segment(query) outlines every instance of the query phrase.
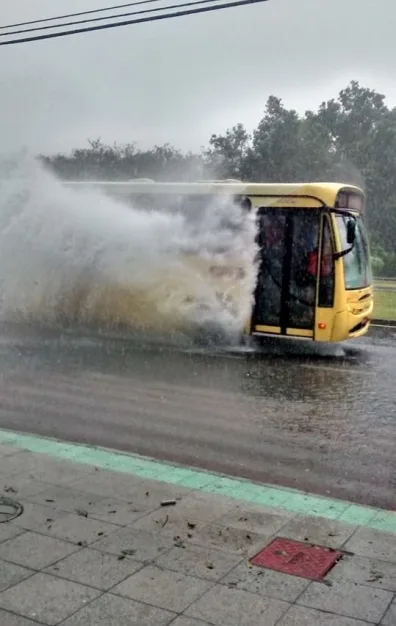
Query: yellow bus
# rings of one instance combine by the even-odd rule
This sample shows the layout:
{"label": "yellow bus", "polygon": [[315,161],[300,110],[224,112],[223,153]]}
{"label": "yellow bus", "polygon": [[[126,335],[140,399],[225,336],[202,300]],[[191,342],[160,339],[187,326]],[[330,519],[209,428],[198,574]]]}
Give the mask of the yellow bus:
{"label": "yellow bus", "polygon": [[[111,196],[127,201],[139,208],[192,207],[195,215],[214,198],[227,196],[240,204],[244,211],[254,214],[256,220],[258,249],[256,286],[245,324],[245,335],[303,338],[321,342],[339,342],[364,335],[368,330],[373,309],[373,284],[368,239],[364,222],[365,193],[358,187],[341,183],[307,183],[285,184],[247,183],[233,180],[190,183],[159,183],[144,179],[127,182],[66,182],[69,187],[96,188]],[[228,276],[220,271],[217,275],[219,280]]]}

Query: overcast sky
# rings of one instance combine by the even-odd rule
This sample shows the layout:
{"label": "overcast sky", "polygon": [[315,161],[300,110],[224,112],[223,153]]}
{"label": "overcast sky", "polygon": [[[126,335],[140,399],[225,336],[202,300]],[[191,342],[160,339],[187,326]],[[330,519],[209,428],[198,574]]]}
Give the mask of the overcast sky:
{"label": "overcast sky", "polygon": [[[282,97],[286,105],[302,112],[335,95],[353,78],[386,94],[388,105],[396,106],[396,38],[394,33],[396,21],[396,1],[392,0],[269,0],[260,4],[200,15],[27,44],[0,47],[0,152],[25,146],[31,150],[52,152],[85,145],[86,139],[99,137],[108,142],[137,142],[142,147],[169,142],[183,149],[198,149],[207,142],[212,132],[221,132],[241,120],[250,131],[261,117],[267,97],[272,94]],[[116,0],[0,0],[0,25],[124,3]]]}

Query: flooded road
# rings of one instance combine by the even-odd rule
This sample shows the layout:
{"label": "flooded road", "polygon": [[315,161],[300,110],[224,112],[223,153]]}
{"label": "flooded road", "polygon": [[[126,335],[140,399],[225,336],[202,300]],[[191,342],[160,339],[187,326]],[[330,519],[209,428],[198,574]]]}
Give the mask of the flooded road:
{"label": "flooded road", "polygon": [[80,332],[41,331],[36,328],[3,326],[0,330],[0,427],[55,437],[66,440],[102,445],[235,475],[392,509],[396,509],[396,340],[390,337],[364,339],[342,347],[320,348],[304,343],[264,345],[260,352],[195,350],[187,346],[142,345],[141,341],[103,338]]}

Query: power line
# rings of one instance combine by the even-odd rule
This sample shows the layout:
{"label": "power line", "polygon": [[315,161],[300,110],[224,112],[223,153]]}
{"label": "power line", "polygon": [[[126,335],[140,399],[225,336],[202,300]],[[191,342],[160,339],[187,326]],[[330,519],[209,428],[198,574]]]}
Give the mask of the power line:
{"label": "power line", "polygon": [[[78,29],[28,37],[6,41],[1,41],[0,46],[11,45],[36,41],[40,41],[49,39],[102,30],[121,27],[135,24],[144,23],[203,13],[231,8],[251,4],[261,3],[268,0],[235,0],[237,1],[225,3],[221,5],[216,5],[208,6],[165,14],[146,17],[114,23],[100,25]],[[185,5],[178,5],[182,7]]]}
{"label": "power line", "polygon": [[[199,4],[208,4],[218,2],[221,0],[196,0],[194,1],[181,3],[177,4],[158,7],[151,9],[147,9],[108,16],[104,16],[95,18],[90,18],[83,20],[68,22],[60,24],[50,25],[18,30],[5,33],[0,33],[0,37],[4,37],[31,32],[41,31],[64,27],[96,22],[121,18],[147,13],[152,13],[172,9],[183,8],[187,6],[195,6]],[[147,2],[156,2],[159,0],[144,0],[135,4],[143,4]]]}
{"label": "power line", "polygon": [[30,25],[71,18],[90,14],[94,14],[107,11],[120,9],[141,4],[156,2],[161,0],[142,0],[144,1],[131,2],[124,4],[107,7],[75,13],[68,14],[54,17],[38,19],[37,20],[21,22],[22,23],[16,23],[0,26],[0,30]]}

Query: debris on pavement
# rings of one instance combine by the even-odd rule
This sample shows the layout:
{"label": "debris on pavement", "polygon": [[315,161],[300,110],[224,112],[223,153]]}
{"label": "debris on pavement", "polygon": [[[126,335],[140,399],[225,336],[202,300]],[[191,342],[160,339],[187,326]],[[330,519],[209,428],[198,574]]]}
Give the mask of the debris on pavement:
{"label": "debris on pavement", "polygon": [[11,486],[4,486],[3,491],[7,493],[17,493],[17,489]]}
{"label": "debris on pavement", "polygon": [[167,514],[162,524],[161,525],[162,528],[167,524],[169,520],[169,516]]}

